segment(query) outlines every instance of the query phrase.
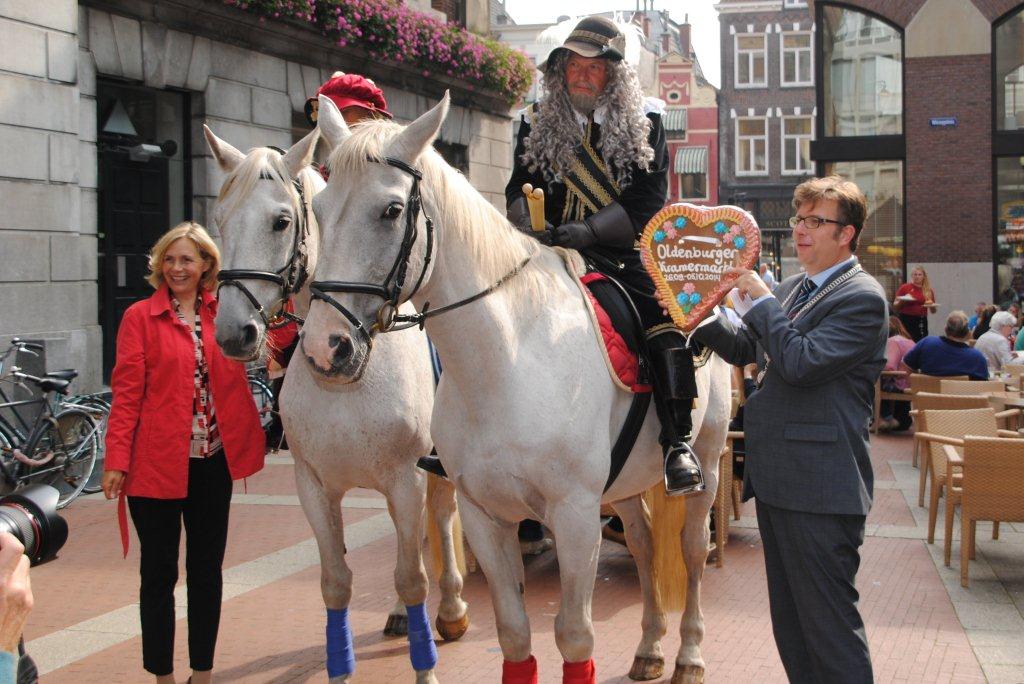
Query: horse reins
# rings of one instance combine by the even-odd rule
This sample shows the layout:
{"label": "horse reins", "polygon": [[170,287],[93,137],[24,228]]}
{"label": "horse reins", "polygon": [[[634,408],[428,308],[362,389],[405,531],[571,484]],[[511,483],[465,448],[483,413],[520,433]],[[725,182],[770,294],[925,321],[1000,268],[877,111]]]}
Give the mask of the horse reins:
{"label": "horse reins", "polygon": [[[295,314],[284,310],[284,306],[290,296],[300,290],[308,277],[308,254],[306,243],[309,227],[305,194],[301,181],[296,177],[290,181],[299,195],[300,212],[297,218],[290,254],[284,266],[274,272],[251,269],[226,269],[219,272],[217,278],[222,288],[229,286],[236,288],[245,296],[259,315],[268,330],[282,327],[292,321],[302,324],[303,320]],[[260,280],[274,283],[281,288],[281,308],[272,318],[268,316],[266,311],[260,302],[244,284],[244,280]],[[274,180],[265,170],[260,176],[261,179]],[[275,151],[284,154],[279,148],[271,147]]]}
{"label": "horse reins", "polygon": [[[309,287],[312,299],[323,301],[334,308],[346,318],[368,347],[372,347],[372,333],[399,331],[414,327],[423,328],[426,319],[466,305],[488,295],[523,270],[535,254],[536,249],[496,282],[484,290],[462,300],[434,309],[426,302],[418,314],[398,314],[413,247],[418,237],[418,216],[423,207],[420,191],[421,172],[403,161],[388,156],[382,159],[369,158],[369,161],[394,167],[410,175],[413,181],[406,205],[406,224],[400,250],[383,284],[342,281],[312,281]],[[377,312],[375,321],[368,330],[357,316],[327,293],[349,293],[374,295],[384,300]],[[406,299],[411,299],[421,286],[433,257],[433,220],[424,212],[426,231],[426,251],[423,264],[415,284]]]}

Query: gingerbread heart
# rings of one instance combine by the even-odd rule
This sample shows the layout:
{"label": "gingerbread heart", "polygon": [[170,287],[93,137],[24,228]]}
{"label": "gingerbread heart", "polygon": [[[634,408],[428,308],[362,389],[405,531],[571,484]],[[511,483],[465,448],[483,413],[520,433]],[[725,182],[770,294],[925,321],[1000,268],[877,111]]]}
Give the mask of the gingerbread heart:
{"label": "gingerbread heart", "polygon": [[663,208],[648,222],[640,239],[640,252],[645,268],[654,281],[659,299],[677,325],[685,331],[692,330],[726,295],[732,287],[732,281],[721,283],[721,273],[732,267],[753,268],[760,251],[760,231],[752,216],[741,208],[733,206],[704,207],[686,203],[676,203]]}

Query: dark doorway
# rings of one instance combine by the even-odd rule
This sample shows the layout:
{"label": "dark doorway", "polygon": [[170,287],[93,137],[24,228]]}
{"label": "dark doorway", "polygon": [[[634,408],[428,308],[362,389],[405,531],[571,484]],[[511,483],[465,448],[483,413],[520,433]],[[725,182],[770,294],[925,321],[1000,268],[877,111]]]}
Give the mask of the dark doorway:
{"label": "dark doorway", "polygon": [[103,81],[98,84],[97,102],[99,183],[99,317],[102,328],[104,380],[108,382],[116,355],[116,336],[123,313],[131,304],[150,295],[153,289],[145,281],[148,271],[148,251],[168,228],[191,216],[191,196],[187,126],[189,118],[188,96],[184,93],[151,89]]}
{"label": "dark doorway", "polygon": [[107,380],[114,365],[116,333],[125,310],[133,303],[150,295],[152,290],[145,280],[148,270],[148,251],[168,226],[168,164],[165,158],[152,158],[145,162],[132,161],[127,152],[108,151],[100,154],[100,168],[102,205],[100,211],[103,230],[103,244],[101,260],[101,324],[103,329],[104,375]]}

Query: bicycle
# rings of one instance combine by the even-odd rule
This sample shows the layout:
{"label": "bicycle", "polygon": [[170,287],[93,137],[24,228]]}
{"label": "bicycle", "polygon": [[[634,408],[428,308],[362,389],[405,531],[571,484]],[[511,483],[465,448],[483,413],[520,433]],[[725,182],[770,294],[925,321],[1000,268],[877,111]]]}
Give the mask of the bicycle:
{"label": "bicycle", "polygon": [[[53,486],[59,490],[58,508],[64,508],[82,492],[92,473],[99,448],[98,425],[89,412],[81,407],[54,408],[61,405],[53,397],[67,394],[71,381],[62,377],[37,377],[24,373],[17,367],[6,368],[11,353],[19,351],[33,353],[42,347],[15,339],[0,361],[0,380],[11,380],[27,389],[26,383],[32,383],[43,393],[42,397],[12,401],[0,387],[0,411],[6,411],[13,419],[0,412],[0,492],[8,494],[30,484],[42,483]],[[32,422],[15,409],[38,406],[40,410]]]}

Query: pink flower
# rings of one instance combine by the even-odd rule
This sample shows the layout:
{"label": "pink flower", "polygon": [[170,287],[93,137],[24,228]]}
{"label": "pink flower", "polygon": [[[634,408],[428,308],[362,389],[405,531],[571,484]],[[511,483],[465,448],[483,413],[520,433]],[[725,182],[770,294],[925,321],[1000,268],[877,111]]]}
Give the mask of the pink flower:
{"label": "pink flower", "polygon": [[694,283],[688,282],[683,285],[682,291],[688,295],[690,295],[694,293],[696,289]]}

